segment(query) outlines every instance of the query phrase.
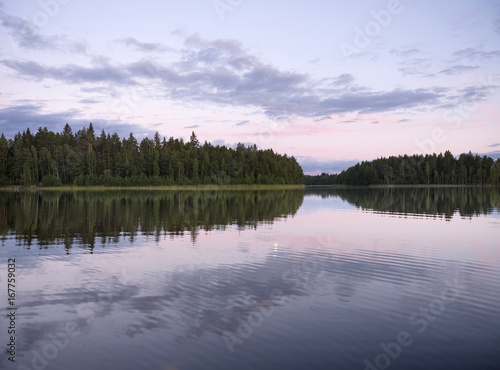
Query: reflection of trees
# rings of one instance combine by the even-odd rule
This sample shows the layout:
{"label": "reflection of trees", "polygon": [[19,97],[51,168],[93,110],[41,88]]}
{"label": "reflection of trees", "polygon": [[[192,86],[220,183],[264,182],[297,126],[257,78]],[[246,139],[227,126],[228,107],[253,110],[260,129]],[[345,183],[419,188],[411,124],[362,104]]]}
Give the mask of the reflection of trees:
{"label": "reflection of trees", "polygon": [[97,238],[101,238],[103,244],[119,241],[121,236],[135,237],[139,232],[148,235],[153,235],[158,238],[163,234],[172,235],[180,235],[189,230],[194,241],[199,229],[207,231],[223,228],[227,225],[237,225],[242,228],[251,227],[255,228],[261,223],[271,223],[276,218],[295,214],[301,205],[303,198],[303,190],[260,190],[258,191],[147,191],[59,192],[21,193],[5,192],[0,194],[0,234],[5,235],[11,230],[29,246],[35,238],[40,245],[63,244],[69,249],[75,240],[81,243],[93,247]]}
{"label": "reflection of trees", "polygon": [[458,210],[459,214],[464,217],[476,216],[489,213],[494,209],[500,209],[500,189],[495,187],[488,188],[482,187],[437,187],[435,188],[375,188],[353,189],[307,189],[305,194],[315,194],[323,197],[338,196],[350,203],[362,209],[370,209],[385,212],[409,214],[422,214],[443,215],[448,218],[452,217],[454,212]]}

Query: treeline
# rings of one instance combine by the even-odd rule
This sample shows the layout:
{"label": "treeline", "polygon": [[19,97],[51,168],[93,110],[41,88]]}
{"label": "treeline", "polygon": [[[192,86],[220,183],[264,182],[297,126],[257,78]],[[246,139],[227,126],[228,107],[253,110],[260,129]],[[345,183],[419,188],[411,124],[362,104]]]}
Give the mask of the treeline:
{"label": "treeline", "polygon": [[392,156],[388,158],[381,158],[371,161],[366,161],[359,163],[340,173],[331,175],[324,173],[318,176],[304,176],[305,185],[332,185],[336,184],[351,185],[418,185],[422,184],[435,185],[500,185],[500,159],[495,160],[487,156],[474,155],[470,152],[466,154],[462,154],[456,159],[449,150],[442,154],[403,156]]}
{"label": "treeline", "polygon": [[303,171],[295,158],[275,153],[272,149],[262,150],[239,143],[235,149],[224,146],[214,146],[206,141],[201,145],[193,131],[188,142],[171,137],[167,140],[156,132],[152,139],[145,137],[139,142],[131,132],[129,137],[121,139],[117,133],[110,134],[103,131],[97,136],[91,122],[88,127],[83,128],[74,134],[70,126],[66,124],[62,132],[58,133],[40,127],[34,136],[29,130],[17,133],[13,139],[7,140],[3,133],[0,138],[0,186],[15,185],[29,186],[33,185],[52,186],[65,185],[88,186],[147,186],[215,184],[219,185],[234,184],[301,184],[303,180]]}

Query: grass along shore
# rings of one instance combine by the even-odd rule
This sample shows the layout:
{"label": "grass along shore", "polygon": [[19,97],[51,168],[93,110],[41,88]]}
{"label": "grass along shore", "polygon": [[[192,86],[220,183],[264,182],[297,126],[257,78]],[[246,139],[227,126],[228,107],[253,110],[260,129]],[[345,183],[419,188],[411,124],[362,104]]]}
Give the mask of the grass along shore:
{"label": "grass along shore", "polygon": [[304,189],[305,185],[301,184],[293,185],[282,185],[278,184],[274,185],[243,184],[239,185],[183,185],[161,186],[144,186],[132,187],[100,186],[68,186],[46,187],[30,186],[32,187],[12,186],[0,188],[0,190],[7,191],[87,191],[130,190],[198,190],[202,191],[217,190],[272,190],[295,189]]}
{"label": "grass along shore", "polygon": [[438,188],[483,187],[499,187],[495,185],[463,185],[449,184],[431,185],[425,184],[403,185],[389,185],[385,184],[369,185],[346,185],[342,184],[324,185],[306,185],[302,184],[288,185],[276,184],[268,185],[250,184],[228,185],[212,185],[182,185],[160,186],[146,186],[128,187],[106,186],[68,186],[46,187],[30,186],[26,187],[20,186],[14,186],[0,187],[0,191],[93,191],[106,191],[129,190],[157,190],[161,191],[176,190],[198,190],[203,191],[226,190],[269,190],[326,188],[333,189],[363,189],[386,188]]}

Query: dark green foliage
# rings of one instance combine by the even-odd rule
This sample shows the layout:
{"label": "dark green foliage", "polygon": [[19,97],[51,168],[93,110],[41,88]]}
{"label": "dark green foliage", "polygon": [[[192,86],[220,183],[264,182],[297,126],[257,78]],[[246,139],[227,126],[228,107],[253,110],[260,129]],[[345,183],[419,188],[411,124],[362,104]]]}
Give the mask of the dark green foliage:
{"label": "dark green foliage", "polygon": [[240,143],[235,150],[224,146],[214,146],[206,142],[202,145],[193,131],[187,143],[180,139],[162,138],[157,131],[152,139],[144,138],[139,142],[131,132],[127,139],[120,139],[116,133],[110,135],[103,130],[97,135],[91,123],[74,134],[68,123],[61,133],[56,133],[40,127],[35,136],[28,129],[8,141],[2,133],[0,137],[0,186],[21,184],[27,186],[42,184],[89,186],[153,186],[215,184],[223,185],[240,184],[301,184],[303,180],[303,172],[295,158],[275,153],[271,150],[258,150],[255,145],[247,147]]}
{"label": "dark green foliage", "polygon": [[336,174],[331,174],[323,173],[320,175],[316,176],[304,175],[304,184],[307,185],[314,185],[312,186],[321,185],[333,185],[337,184],[337,179],[338,175]]}
{"label": "dark green foliage", "polygon": [[449,150],[443,154],[401,156],[377,159],[372,161],[361,162],[337,175],[305,176],[304,181],[306,185],[329,185],[333,184],[356,185],[417,185],[421,184],[436,185],[500,185],[500,159],[494,160],[486,156],[473,155],[472,153],[462,154],[456,159]]}
{"label": "dark green foliage", "polygon": [[43,177],[43,179],[42,186],[46,187],[50,187],[61,186],[62,184],[59,178],[53,175],[47,175]]}
{"label": "dark green foliage", "polygon": [[41,192],[0,192],[0,213],[9,217],[0,218],[0,236],[5,237],[13,230],[17,230],[18,243],[30,246],[35,238],[40,246],[63,244],[69,249],[73,243],[92,248],[100,238],[103,244],[125,238],[133,238],[140,233],[153,237],[158,241],[168,235],[190,234],[193,241],[202,230],[207,232],[235,224],[241,229],[246,227],[256,228],[263,224],[270,224],[277,218],[286,218],[296,213],[302,204],[304,195],[304,190],[267,190],[243,191],[235,190],[197,191],[182,190],[148,191],[135,190],[105,191],[90,191],[86,190],[70,192],[52,191],[48,190]]}

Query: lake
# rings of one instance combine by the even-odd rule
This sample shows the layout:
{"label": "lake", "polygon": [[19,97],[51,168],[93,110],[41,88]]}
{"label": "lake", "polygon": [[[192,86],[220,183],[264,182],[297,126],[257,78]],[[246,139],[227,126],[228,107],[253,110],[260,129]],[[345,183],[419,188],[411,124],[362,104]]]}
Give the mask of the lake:
{"label": "lake", "polygon": [[[496,188],[436,188],[326,189],[221,191],[150,191],[0,192],[1,320],[0,325],[2,352],[0,367],[11,369],[149,369],[158,370],[227,369],[499,369],[500,357],[500,190]],[[15,364],[8,360],[9,326],[15,329]],[[8,270],[15,275],[14,298],[7,297]],[[4,317],[15,311],[8,321]]]}

